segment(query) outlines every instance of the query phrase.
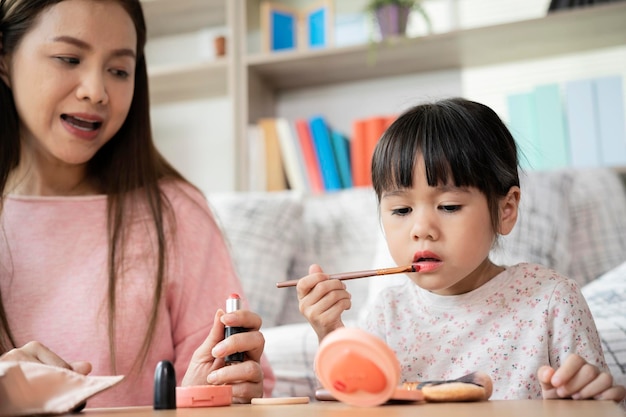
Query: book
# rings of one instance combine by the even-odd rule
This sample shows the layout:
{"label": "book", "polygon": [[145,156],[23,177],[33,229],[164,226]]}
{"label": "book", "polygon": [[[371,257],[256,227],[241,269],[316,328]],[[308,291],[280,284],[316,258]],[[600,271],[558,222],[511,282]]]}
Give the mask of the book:
{"label": "book", "polygon": [[287,189],[287,182],[285,177],[278,135],[276,127],[275,119],[271,118],[261,118],[258,121],[263,137],[263,142],[265,146],[265,165],[266,191],[278,191]]}
{"label": "book", "polygon": [[559,84],[553,83],[535,87],[534,92],[536,110],[538,141],[540,148],[544,169],[551,169],[567,167],[569,164],[569,143],[567,134],[565,128],[565,122],[563,109],[560,92]]}
{"label": "book", "polygon": [[352,134],[350,146],[350,157],[353,186],[358,187],[364,187],[371,183],[371,176],[369,172],[367,156],[367,147],[365,131],[365,119],[358,119],[353,121],[352,126]]}
{"label": "book", "polygon": [[535,102],[533,93],[529,92],[523,92],[507,96],[507,107],[509,116],[507,125],[514,138],[517,143],[520,154],[520,166],[524,169],[542,169],[543,165],[542,156],[540,152],[539,142],[537,128],[537,120]]}
{"label": "book", "polygon": [[318,160],[325,190],[330,191],[341,189],[341,183],[332,145],[329,128],[323,116],[313,116],[309,121],[312,136],[314,145],[317,152]]}
{"label": "book", "polygon": [[600,147],[598,135],[598,122],[596,116],[596,109],[593,83],[591,79],[583,79],[567,82],[565,85],[565,93],[566,115],[570,147],[570,157],[571,165],[578,168],[587,167],[596,167],[601,165]]}
{"label": "book", "polygon": [[259,124],[251,124],[247,126],[248,151],[248,189],[251,191],[266,191],[266,161],[264,137]]}
{"label": "book", "polygon": [[316,194],[325,191],[317,154],[311,133],[308,121],[304,119],[296,119],[294,123],[301,150],[309,186],[312,193]]}
{"label": "book", "polygon": [[610,76],[594,79],[594,85],[598,123],[598,128],[600,148],[602,164],[605,166],[620,166],[626,164],[626,140],[622,80],[621,76]]}
{"label": "book", "polygon": [[331,129],[331,141],[332,143],[341,183],[342,188],[349,188],[353,187],[350,163],[350,156],[349,141],[343,134],[338,131]]}
{"label": "book", "polygon": [[366,119],[365,124],[365,132],[366,140],[367,178],[368,178],[367,185],[372,186],[371,173],[371,164],[374,150],[378,141],[388,126],[388,116],[373,116]]}
{"label": "book", "polygon": [[288,183],[290,189],[304,192],[308,192],[307,180],[305,176],[304,166],[300,152],[300,148],[291,126],[288,120],[284,118],[276,118],[275,121],[283,164]]}
{"label": "book", "polygon": [[274,2],[266,1],[262,1],[260,7],[260,21],[262,38],[261,43],[264,52],[296,49],[301,41],[299,38],[298,27],[300,16],[300,11],[296,8]]}

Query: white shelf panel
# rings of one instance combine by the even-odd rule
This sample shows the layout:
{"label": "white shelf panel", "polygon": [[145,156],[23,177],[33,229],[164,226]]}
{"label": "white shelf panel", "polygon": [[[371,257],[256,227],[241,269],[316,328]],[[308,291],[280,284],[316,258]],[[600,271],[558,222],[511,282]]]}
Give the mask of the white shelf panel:
{"label": "white shelf panel", "polygon": [[582,52],[599,48],[626,45],[626,2],[617,2],[557,12],[541,18],[414,38],[398,38],[385,43],[308,51],[294,51],[256,54],[247,57],[248,69],[256,74],[269,88],[277,90],[314,86],[381,77],[468,67],[473,67]]}
{"label": "white shelf panel", "polygon": [[147,22],[148,37],[157,37],[195,31],[204,28],[226,25],[226,4],[224,0],[141,0],[146,22]]}
{"label": "white shelf panel", "polygon": [[213,61],[181,66],[161,66],[149,68],[150,96],[151,105],[169,102],[224,96],[228,95],[228,58],[220,58]]}

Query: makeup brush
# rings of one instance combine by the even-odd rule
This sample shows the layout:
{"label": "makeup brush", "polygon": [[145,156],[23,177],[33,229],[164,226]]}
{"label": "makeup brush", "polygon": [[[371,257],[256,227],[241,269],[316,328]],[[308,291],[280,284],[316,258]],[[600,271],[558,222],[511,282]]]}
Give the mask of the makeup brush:
{"label": "makeup brush", "polygon": [[[352,279],[376,276],[413,272],[419,272],[420,266],[415,263],[410,265],[380,269],[368,270],[351,272],[332,274],[329,275],[329,279],[347,280]],[[296,286],[299,279],[291,280],[275,283],[277,288],[282,288]]]}

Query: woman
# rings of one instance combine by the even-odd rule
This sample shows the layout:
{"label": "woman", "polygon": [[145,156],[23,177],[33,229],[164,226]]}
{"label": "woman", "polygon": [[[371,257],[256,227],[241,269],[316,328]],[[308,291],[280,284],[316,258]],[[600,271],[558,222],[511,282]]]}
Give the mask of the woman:
{"label": "woman", "polygon": [[[242,292],[222,236],[203,196],[157,152],[151,136],[147,75],[144,48],[147,33],[139,0],[3,0],[0,4],[0,215],[2,231],[0,238],[0,350],[3,360],[30,360],[56,365],[95,375],[126,374],[124,382],[90,400],[89,406],[114,406],[151,404],[155,364],[166,359],[174,362],[179,385],[232,384],[235,403],[270,394],[274,378],[266,361],[261,367],[263,344],[260,316],[246,310],[225,314],[221,308],[230,294]],[[245,361],[224,368],[224,357],[235,352],[246,352]],[[248,328],[248,332],[223,339],[225,325]]]}

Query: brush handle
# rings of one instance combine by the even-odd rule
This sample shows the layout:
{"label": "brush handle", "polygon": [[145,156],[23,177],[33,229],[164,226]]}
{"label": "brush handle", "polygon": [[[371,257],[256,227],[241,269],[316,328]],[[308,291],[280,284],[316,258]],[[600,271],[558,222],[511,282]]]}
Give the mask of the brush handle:
{"label": "brush handle", "polygon": [[[416,272],[420,268],[416,265],[409,265],[397,267],[387,268],[371,270],[367,270],[350,272],[333,274],[329,274],[329,279],[347,280],[367,277],[411,272]],[[296,286],[299,279],[295,279],[276,283],[276,288],[282,288]]]}

